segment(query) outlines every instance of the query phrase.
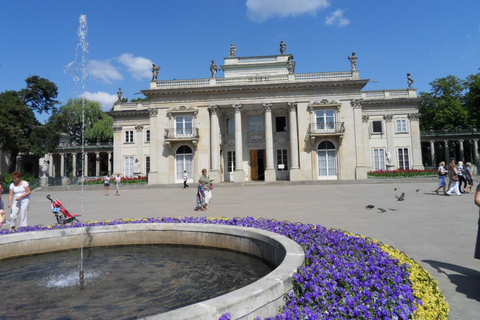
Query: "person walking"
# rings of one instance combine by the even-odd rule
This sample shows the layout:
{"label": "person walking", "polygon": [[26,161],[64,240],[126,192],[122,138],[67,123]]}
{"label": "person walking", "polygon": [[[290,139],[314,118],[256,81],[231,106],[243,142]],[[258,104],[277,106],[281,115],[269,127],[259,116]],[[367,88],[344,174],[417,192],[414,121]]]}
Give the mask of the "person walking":
{"label": "person walking", "polygon": [[452,182],[451,188],[447,191],[445,195],[450,196],[450,194],[454,191],[456,192],[457,196],[461,196],[460,190],[459,189],[459,185],[458,172],[454,162],[453,160],[450,164],[448,172],[450,178],[451,184]]}
{"label": "person walking", "polygon": [[198,187],[197,188],[196,200],[197,204],[195,211],[204,211],[205,209],[205,195],[204,180],[200,178]]}
{"label": "person walking", "polygon": [[188,179],[188,175],[186,170],[185,169],[183,175],[184,189],[185,189],[189,187],[187,183]]}
{"label": "person walking", "polygon": [[200,179],[202,179],[204,180],[205,190],[205,202],[206,206],[205,207],[206,209],[210,209],[208,205],[210,203],[213,196],[212,193],[213,186],[212,181],[213,183],[214,179],[210,179],[208,175],[207,174],[207,169],[204,168],[202,171],[202,175]]}
{"label": "person walking", "polygon": [[[474,258],[476,259],[480,259],[480,217],[478,221],[476,244],[475,247]],[[479,184],[476,189],[475,195],[474,202],[479,208],[480,206],[480,184]],[[480,214],[480,209],[479,211],[479,216]]]}
{"label": "person walking", "polygon": [[[464,190],[465,193],[473,193],[473,174],[470,161],[466,163],[465,174],[465,178],[468,184],[466,188]],[[468,190],[470,191],[467,191]]]}
{"label": "person walking", "polygon": [[108,196],[109,195],[109,191],[110,179],[109,174],[107,173],[103,180],[104,182],[104,196]]}
{"label": "person walking", "polygon": [[10,186],[9,200],[8,207],[11,208],[10,222],[11,230],[15,230],[17,217],[21,218],[20,219],[20,227],[27,227],[27,218],[29,206],[30,198],[31,191],[28,182],[21,179],[22,176],[20,172],[13,172],[12,177],[13,181]]}
{"label": "person walking", "polygon": [[435,191],[438,196],[439,193],[439,191],[442,187],[444,196],[446,193],[446,176],[448,173],[447,169],[446,171],[445,168],[445,162],[440,162],[437,172],[438,171],[439,182],[439,186]]}
{"label": "person walking", "polygon": [[115,176],[115,181],[116,191],[115,195],[120,196],[120,184],[121,180],[120,173],[117,173],[116,178]]}
{"label": "person walking", "polygon": [[[465,171],[464,169],[463,162],[461,161],[459,161],[457,165],[458,177],[459,180],[458,185],[459,190],[461,193],[465,193],[465,191],[464,191],[467,185],[467,182],[464,175]],[[462,188],[462,184],[463,182],[464,186]]]}

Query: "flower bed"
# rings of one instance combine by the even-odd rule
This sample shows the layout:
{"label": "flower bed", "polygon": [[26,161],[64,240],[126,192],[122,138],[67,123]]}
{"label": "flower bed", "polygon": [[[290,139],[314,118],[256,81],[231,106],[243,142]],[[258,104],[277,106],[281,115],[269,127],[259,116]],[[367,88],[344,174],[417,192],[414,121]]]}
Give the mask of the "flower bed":
{"label": "flower bed", "polygon": [[[90,226],[109,225],[131,223],[202,223],[231,225],[258,228],[278,233],[293,239],[305,249],[305,265],[299,267],[293,281],[294,290],[285,296],[285,304],[273,319],[410,319],[414,317],[420,319],[448,319],[448,306],[436,283],[431,276],[411,259],[388,246],[379,243],[373,240],[316,225],[261,219],[256,220],[251,217],[229,219],[225,218],[187,217],[181,218],[166,217],[162,218],[132,219],[79,223],[68,225],[35,226],[20,228],[17,232],[24,232]],[[9,230],[3,229],[0,234],[10,234]],[[229,314],[224,314],[221,319],[230,319]]]}
{"label": "flower bed", "polygon": [[[143,183],[148,183],[147,178],[148,177],[121,177],[121,184]],[[83,183],[84,185],[88,185],[103,184],[104,181],[103,178],[97,178],[93,179],[86,179]],[[115,183],[115,177],[111,177],[110,179],[111,183]],[[82,184],[81,180],[80,182],[79,180],[79,184]]]}
{"label": "flower bed", "polygon": [[436,170],[425,170],[409,169],[405,170],[401,169],[396,169],[398,170],[384,171],[386,170],[370,171],[366,175],[370,178],[389,178],[396,177],[394,178],[403,177],[418,177],[433,176],[437,176],[438,174]]}

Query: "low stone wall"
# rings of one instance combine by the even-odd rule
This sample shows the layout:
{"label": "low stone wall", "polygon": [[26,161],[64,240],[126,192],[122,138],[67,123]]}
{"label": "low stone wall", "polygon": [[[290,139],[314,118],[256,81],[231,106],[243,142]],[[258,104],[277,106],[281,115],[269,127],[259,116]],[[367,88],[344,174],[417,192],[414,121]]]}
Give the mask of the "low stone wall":
{"label": "low stone wall", "polygon": [[266,260],[278,266],[275,270],[259,280],[247,286],[227,294],[182,308],[146,318],[150,320],[169,319],[217,319],[225,313],[229,312],[233,319],[250,319],[257,316],[262,318],[274,316],[278,311],[278,307],[284,304],[284,294],[292,289],[292,277],[296,272],[297,268],[304,263],[304,251],[296,242],[278,234],[258,229],[233,226],[212,225],[204,224],[147,224],[141,223],[91,227],[66,229],[46,231],[18,233],[0,236],[0,260],[12,257],[81,248],[82,237],[84,247],[124,245],[161,244],[192,245],[228,249],[251,254]]}

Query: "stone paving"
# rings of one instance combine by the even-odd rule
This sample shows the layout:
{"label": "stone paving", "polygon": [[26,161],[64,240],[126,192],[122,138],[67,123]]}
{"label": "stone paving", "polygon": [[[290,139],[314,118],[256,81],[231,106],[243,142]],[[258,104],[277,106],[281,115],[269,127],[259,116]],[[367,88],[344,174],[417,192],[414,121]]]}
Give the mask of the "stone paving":
{"label": "stone paving", "polygon": [[[322,225],[372,237],[403,251],[430,272],[439,283],[440,288],[450,304],[450,319],[480,319],[480,261],[473,258],[479,212],[474,203],[474,194],[447,197],[436,195],[437,180],[433,178],[417,179],[348,181],[305,183],[278,182],[274,183],[254,182],[239,184],[225,183],[215,184],[213,192],[213,202],[210,210],[203,212],[194,212],[196,184],[192,183],[189,188],[184,190],[181,185],[156,186],[122,185],[121,196],[114,196],[114,187],[110,187],[110,196],[104,196],[102,186],[84,186],[83,191],[77,186],[36,189],[32,194],[28,220],[30,225],[56,223],[45,195],[51,194],[52,198],[58,199],[73,213],[81,213],[84,220],[105,220],[117,218],[132,218],[174,216],[196,216],[229,217],[252,216]],[[395,195],[399,195],[405,193],[405,201],[397,201]],[[365,208],[370,204],[375,205],[374,209]],[[377,208],[387,209],[384,213]]]}

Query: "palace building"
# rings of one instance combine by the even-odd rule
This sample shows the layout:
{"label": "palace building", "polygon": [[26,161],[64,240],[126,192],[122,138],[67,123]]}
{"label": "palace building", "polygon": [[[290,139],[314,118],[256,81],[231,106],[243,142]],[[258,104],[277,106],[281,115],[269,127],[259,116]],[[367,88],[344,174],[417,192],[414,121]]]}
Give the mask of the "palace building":
{"label": "palace building", "polygon": [[221,67],[225,77],[215,77],[218,68],[212,60],[212,78],[162,81],[157,79],[158,67],[154,71],[150,87],[141,91],[150,101],[128,103],[117,101],[109,114],[114,118],[113,171],[125,176],[148,175],[149,184],[163,184],[182,183],[185,169],[190,180],[197,181],[204,167],[217,182],[223,181],[240,182],[260,180],[269,181],[283,180],[298,181],[367,179],[367,171],[383,169],[423,169],[420,137],[418,105],[421,101],[411,83],[404,89],[363,91],[369,80],[360,78],[355,61],[351,61],[351,71],[330,72],[296,73],[292,54],[261,56],[236,57],[233,51]]}

